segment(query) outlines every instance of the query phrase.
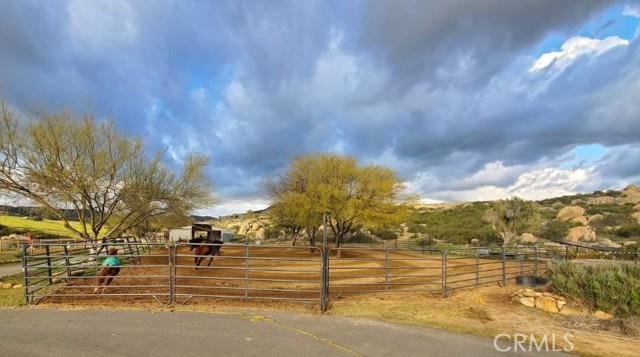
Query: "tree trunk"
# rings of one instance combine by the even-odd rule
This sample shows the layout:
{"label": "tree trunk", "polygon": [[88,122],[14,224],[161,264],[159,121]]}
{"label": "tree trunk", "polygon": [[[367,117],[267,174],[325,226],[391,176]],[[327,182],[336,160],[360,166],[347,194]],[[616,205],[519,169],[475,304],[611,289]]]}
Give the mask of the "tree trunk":
{"label": "tree trunk", "polygon": [[342,238],[343,238],[341,234],[340,236],[336,237],[336,241],[337,255],[336,255],[339,260],[341,257],[341,252]]}

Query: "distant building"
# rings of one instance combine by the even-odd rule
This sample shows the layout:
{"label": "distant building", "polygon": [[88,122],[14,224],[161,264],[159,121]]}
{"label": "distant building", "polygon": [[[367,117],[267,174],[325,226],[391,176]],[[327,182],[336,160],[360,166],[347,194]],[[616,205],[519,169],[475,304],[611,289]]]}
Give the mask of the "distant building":
{"label": "distant building", "polygon": [[233,241],[235,238],[234,232],[220,228],[215,227],[211,224],[195,223],[194,224],[180,228],[171,229],[169,232],[169,241],[176,242],[181,239],[188,240],[197,237],[205,237],[209,242],[220,240],[226,243]]}

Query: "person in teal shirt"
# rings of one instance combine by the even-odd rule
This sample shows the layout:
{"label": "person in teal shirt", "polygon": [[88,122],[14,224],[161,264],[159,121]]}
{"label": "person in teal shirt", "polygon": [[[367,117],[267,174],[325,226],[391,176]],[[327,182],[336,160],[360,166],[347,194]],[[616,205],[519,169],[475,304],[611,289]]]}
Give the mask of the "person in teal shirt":
{"label": "person in teal shirt", "polygon": [[100,286],[102,286],[102,291],[104,294],[105,289],[118,274],[119,274],[120,270],[121,261],[116,257],[118,249],[114,247],[109,248],[107,257],[102,264],[103,268],[101,270],[99,274],[98,282],[97,286],[94,291],[94,295],[98,293]]}
{"label": "person in teal shirt", "polygon": [[116,257],[118,249],[114,247],[113,247],[109,249],[109,250],[107,258],[103,261],[102,266],[109,267],[116,267],[121,265],[121,264],[120,260]]}

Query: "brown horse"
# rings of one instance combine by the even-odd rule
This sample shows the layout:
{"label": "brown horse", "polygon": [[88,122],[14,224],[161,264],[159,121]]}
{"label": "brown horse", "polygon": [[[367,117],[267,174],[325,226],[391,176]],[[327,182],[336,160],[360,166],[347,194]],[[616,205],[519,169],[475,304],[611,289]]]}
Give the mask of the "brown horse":
{"label": "brown horse", "polygon": [[221,256],[221,247],[224,241],[215,240],[209,243],[205,238],[200,237],[189,240],[190,251],[195,251],[195,260],[194,258],[195,268],[193,269],[197,269],[200,265],[206,258],[206,256],[210,256],[207,266],[211,266],[210,265],[212,261],[215,256]]}

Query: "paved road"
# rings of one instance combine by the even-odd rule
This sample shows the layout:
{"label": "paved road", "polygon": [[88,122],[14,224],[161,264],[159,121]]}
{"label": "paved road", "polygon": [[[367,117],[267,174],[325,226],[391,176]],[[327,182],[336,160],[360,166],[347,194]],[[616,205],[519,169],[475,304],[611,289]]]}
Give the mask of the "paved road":
{"label": "paved road", "polygon": [[22,263],[11,263],[7,264],[0,264],[0,277],[2,277],[22,273]]}
{"label": "paved road", "polygon": [[[14,309],[0,309],[0,356],[170,356],[250,356],[271,357],[302,356],[306,357],[357,356],[499,356],[511,355],[495,350],[493,339],[453,333],[415,326],[392,324],[364,319],[285,313],[252,314],[246,313],[162,312],[94,309],[90,310],[61,310],[34,307]],[[500,348],[510,345],[503,343]]]}

